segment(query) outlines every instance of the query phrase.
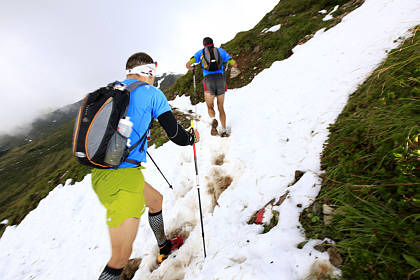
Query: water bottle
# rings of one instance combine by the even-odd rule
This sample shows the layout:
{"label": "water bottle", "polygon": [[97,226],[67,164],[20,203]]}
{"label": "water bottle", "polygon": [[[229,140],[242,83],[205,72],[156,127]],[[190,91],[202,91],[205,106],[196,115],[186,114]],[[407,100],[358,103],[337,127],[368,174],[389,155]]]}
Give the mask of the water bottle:
{"label": "water bottle", "polygon": [[107,150],[104,161],[108,164],[114,166],[119,166],[125,149],[127,145],[127,140],[131,133],[133,124],[129,119],[129,116],[120,120],[118,126],[117,130],[111,138],[108,144]]}
{"label": "water bottle", "polygon": [[129,119],[129,117],[127,117],[120,120],[118,125],[118,129],[117,129],[120,134],[127,138],[130,136],[132,129],[133,124]]}

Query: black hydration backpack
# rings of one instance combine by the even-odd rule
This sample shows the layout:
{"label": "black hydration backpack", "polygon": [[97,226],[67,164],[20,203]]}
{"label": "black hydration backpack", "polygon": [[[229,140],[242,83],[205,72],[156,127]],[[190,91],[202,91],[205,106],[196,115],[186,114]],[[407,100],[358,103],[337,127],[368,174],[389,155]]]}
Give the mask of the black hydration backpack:
{"label": "black hydration backpack", "polygon": [[[81,163],[90,167],[106,169],[119,167],[114,165],[109,164],[104,161],[108,146],[113,137],[121,137],[117,130],[119,121],[126,116],[130,99],[130,93],[139,87],[148,83],[137,81],[127,86],[119,82],[112,83],[93,92],[88,94],[84,99],[76,119],[73,134],[73,153]],[[128,154],[142,142],[142,150],[144,146],[144,141],[147,131],[140,140],[129,148],[125,146],[124,154],[122,155],[121,162],[128,162],[139,165],[139,163],[135,161],[127,159]]]}
{"label": "black hydration backpack", "polygon": [[211,71],[215,71],[219,70],[222,66],[223,65],[223,61],[221,57],[217,48],[215,47],[206,47],[203,49],[203,53],[201,57],[201,60],[203,64],[204,69]]}

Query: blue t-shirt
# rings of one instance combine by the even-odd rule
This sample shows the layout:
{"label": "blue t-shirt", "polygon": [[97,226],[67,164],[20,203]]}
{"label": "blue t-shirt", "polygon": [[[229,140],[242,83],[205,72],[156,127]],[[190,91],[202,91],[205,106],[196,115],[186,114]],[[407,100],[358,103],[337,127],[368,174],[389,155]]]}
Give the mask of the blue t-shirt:
{"label": "blue t-shirt", "polygon": [[[203,48],[195,53],[194,58],[196,63],[200,62],[202,67],[203,67],[203,76],[210,75],[208,74],[222,73],[223,75],[223,64],[218,71],[210,71],[205,69],[201,60],[201,57],[203,53]],[[221,48],[217,48],[219,52],[220,57],[222,58],[223,62],[228,62],[231,57],[225,50]]]}
{"label": "blue t-shirt", "polygon": [[[131,134],[129,138],[129,146],[134,144],[146,133],[153,118],[157,119],[161,114],[171,110],[166,97],[160,89],[150,85],[143,85],[130,93],[130,102],[128,107],[127,116],[130,117],[130,121],[133,122],[133,126]],[[147,140],[144,146],[143,152],[140,153],[141,143],[129,154],[128,158],[134,160],[141,162],[146,162]],[[126,168],[133,167],[136,165],[126,162],[120,164],[119,168]],[[133,79],[128,79],[122,82],[126,85],[129,85],[137,80]]]}

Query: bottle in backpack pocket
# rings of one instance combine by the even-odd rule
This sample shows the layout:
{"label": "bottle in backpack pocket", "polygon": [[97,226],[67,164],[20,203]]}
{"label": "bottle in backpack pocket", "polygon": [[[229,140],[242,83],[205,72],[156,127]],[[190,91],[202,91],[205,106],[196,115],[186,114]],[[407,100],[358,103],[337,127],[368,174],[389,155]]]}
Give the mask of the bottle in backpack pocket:
{"label": "bottle in backpack pocket", "polygon": [[127,146],[127,140],[131,133],[133,124],[129,119],[129,117],[124,118],[119,121],[117,130],[112,136],[108,144],[108,145],[105,157],[104,162],[113,166],[119,166],[125,150]]}

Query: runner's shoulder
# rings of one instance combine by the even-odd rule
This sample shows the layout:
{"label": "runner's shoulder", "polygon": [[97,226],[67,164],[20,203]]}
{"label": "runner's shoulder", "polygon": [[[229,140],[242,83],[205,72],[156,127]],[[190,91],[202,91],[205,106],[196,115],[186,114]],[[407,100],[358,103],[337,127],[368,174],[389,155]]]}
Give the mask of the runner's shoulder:
{"label": "runner's shoulder", "polygon": [[159,95],[164,93],[158,88],[152,85],[146,84],[148,85],[145,85],[136,89],[136,91],[141,91],[145,93],[155,95],[153,94],[157,94]]}

